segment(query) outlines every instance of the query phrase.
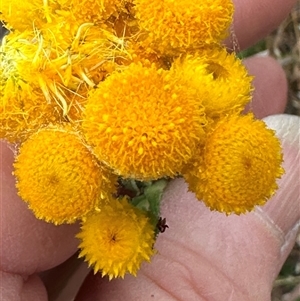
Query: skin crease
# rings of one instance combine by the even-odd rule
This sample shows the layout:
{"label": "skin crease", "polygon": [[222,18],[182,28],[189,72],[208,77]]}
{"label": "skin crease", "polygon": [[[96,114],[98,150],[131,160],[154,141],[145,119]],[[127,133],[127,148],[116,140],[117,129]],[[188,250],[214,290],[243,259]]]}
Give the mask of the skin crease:
{"label": "skin crease", "polygon": [[[270,299],[270,292],[272,283],[293,244],[295,232],[289,232],[292,228],[296,229],[296,223],[299,218],[299,213],[296,209],[299,199],[296,190],[288,200],[284,198],[286,191],[290,191],[292,181],[297,179],[297,171],[292,171],[298,150],[287,148],[287,174],[280,182],[281,188],[278,193],[285,201],[272,200],[260,211],[238,217],[234,216],[227,217],[221,214],[209,211],[201,202],[197,202],[181,180],[174,181],[169,187],[164,197],[162,213],[170,227],[158,240],[156,246],[159,252],[150,265],[145,264],[139,274],[138,279],[128,276],[125,281],[119,280],[108,282],[97,276],[88,278],[81,290],[76,301],[103,300],[119,300],[121,294],[123,300],[261,300],[265,301]],[[13,153],[3,142],[0,147],[1,157],[1,204],[0,238],[1,242],[0,253],[1,257],[0,296],[6,301],[47,301],[45,289],[34,273],[57,266],[71,256],[76,250],[78,242],[74,238],[78,225],[66,225],[57,227],[35,219],[32,213],[26,208],[26,204],[17,197],[12,176]],[[250,0],[236,1],[236,12],[234,29],[241,48],[247,47],[258,40],[277,26],[289,12],[295,1]],[[250,58],[246,63],[251,73],[256,75],[255,83],[256,89],[251,107],[259,117],[282,112],[286,102],[286,82],[283,72],[274,60],[267,58]]]}

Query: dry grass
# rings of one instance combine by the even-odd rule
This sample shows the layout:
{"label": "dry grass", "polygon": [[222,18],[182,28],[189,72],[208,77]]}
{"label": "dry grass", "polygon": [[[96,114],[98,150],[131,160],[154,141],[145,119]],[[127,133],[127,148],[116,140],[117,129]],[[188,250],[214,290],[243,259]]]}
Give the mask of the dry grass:
{"label": "dry grass", "polygon": [[277,30],[266,39],[266,46],[270,54],[278,60],[282,65],[286,72],[289,84],[289,102],[285,112],[292,114],[300,115],[300,1],[298,0],[297,4],[294,9],[286,20],[279,26]]}

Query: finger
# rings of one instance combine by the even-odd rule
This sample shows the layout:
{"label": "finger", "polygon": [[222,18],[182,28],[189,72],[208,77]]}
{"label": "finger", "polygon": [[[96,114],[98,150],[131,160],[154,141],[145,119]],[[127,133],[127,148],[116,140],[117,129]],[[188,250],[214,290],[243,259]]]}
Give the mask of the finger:
{"label": "finger", "polygon": [[244,60],[244,63],[249,70],[249,74],[254,76],[253,84],[255,88],[253,96],[253,100],[247,107],[247,111],[253,111],[257,118],[262,118],[267,116],[284,112],[286,106],[287,100],[287,90],[288,88],[286,76],[280,64],[274,59],[270,57],[261,57],[255,56]]}
{"label": "finger", "polygon": [[47,301],[47,293],[45,288],[41,280],[37,276],[23,277],[19,275],[12,274],[3,272],[0,272],[0,292],[1,300],[10,301],[25,301],[29,300],[40,301]]}
{"label": "finger", "polygon": [[264,207],[258,208],[257,212],[265,221],[270,227],[276,227],[281,230],[285,237],[282,237],[284,241],[281,251],[280,261],[277,262],[277,270],[273,273],[278,274],[280,268],[289,253],[300,225],[300,191],[299,187],[300,171],[300,150],[300,117],[296,116],[278,115],[280,116],[272,116],[265,118],[266,124],[271,128],[275,128],[279,137],[283,137],[282,141],[282,145],[284,149],[284,163],[283,165],[286,170],[285,175],[278,181],[281,188],[276,195],[276,200],[268,202]]}
{"label": "finger", "polygon": [[154,256],[152,263],[143,265],[137,277],[126,276],[124,280],[116,280],[110,282],[99,275],[88,277],[78,295],[76,301],[118,300],[121,295],[123,300],[219,300],[246,301],[255,300],[260,301],[269,300],[273,281],[283,261],[293,245],[300,216],[299,207],[300,195],[296,184],[299,180],[299,165],[294,163],[299,157],[299,132],[300,118],[295,116],[281,115],[268,118],[267,123],[278,131],[279,135],[283,142],[286,173],[279,183],[280,190],[265,207],[248,214],[238,216],[234,215],[226,216],[220,213],[210,211],[189,192],[187,186],[182,179],[173,180],[164,195],[162,214],[167,220],[169,227],[168,231],[158,237],[156,244],[158,254]]}
{"label": "finger", "polygon": [[77,242],[74,236],[78,230],[77,225],[68,225],[56,226],[36,219],[25,203],[17,195],[15,184],[15,180],[12,174],[12,164],[14,159],[14,155],[12,151],[5,142],[0,142],[1,161],[0,172],[1,192],[0,196],[1,212],[0,219],[1,229],[0,234],[1,246],[0,250],[1,254],[0,270],[5,272],[29,275],[33,273],[53,267],[64,261],[76,251],[77,246]]}
{"label": "finger", "polygon": [[[244,0],[233,0],[235,7],[233,30],[239,44],[241,50],[246,48],[252,45],[273,31],[287,16],[296,2],[296,0],[280,0],[276,1],[270,0],[254,0],[250,1]],[[225,43],[232,49],[232,41],[230,37]]]}

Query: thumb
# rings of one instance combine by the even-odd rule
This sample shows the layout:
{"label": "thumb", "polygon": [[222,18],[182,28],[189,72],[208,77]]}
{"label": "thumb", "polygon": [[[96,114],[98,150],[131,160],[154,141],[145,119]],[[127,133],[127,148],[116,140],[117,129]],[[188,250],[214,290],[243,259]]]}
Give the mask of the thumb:
{"label": "thumb", "polygon": [[162,216],[166,217],[169,228],[165,233],[159,236],[155,246],[158,252],[150,264],[145,264],[140,271],[137,278],[127,275],[124,280],[118,279],[110,282],[98,275],[90,275],[86,280],[75,301],[106,300],[125,300],[225,300],[264,301],[269,300],[273,282],[294,243],[299,223],[300,212],[299,203],[300,199],[298,186],[300,169],[299,160],[300,118],[296,116],[278,115],[264,119],[268,126],[276,130],[284,149],[284,166],[286,173],[279,182],[279,191],[264,207],[258,208],[253,212],[239,216],[234,215],[226,216],[220,213],[210,211],[189,192],[186,183],[181,179],[174,180],[169,186],[164,195],[162,210]]}
{"label": "thumb", "polygon": [[283,166],[285,170],[285,174],[278,182],[280,188],[276,194],[273,201],[271,200],[262,208],[258,207],[256,211],[257,215],[260,215],[270,227],[278,230],[278,234],[282,233],[283,243],[281,249],[281,258],[280,262],[277,262],[278,266],[276,273],[279,271],[290,251],[300,226],[300,149],[300,117],[297,116],[283,115],[278,115],[270,116],[264,119],[268,127],[275,129],[279,138],[280,138],[284,152],[284,161]]}

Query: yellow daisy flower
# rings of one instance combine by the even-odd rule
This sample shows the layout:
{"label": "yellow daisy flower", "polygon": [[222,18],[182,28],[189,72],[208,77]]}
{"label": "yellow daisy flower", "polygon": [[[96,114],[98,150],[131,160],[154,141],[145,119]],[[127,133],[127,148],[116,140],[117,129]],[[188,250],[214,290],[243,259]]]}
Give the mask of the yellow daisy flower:
{"label": "yellow daisy flower", "polygon": [[116,72],[112,74],[89,96],[84,115],[82,127],[88,143],[93,147],[94,152],[98,159],[114,169],[116,173],[126,178],[133,178],[143,180],[156,179],[167,176],[173,177],[178,174],[184,164],[190,160],[196,148],[197,142],[203,138],[206,121],[201,104],[190,96],[189,91],[181,86],[180,82],[173,79],[167,71],[161,69],[157,70],[154,66],[145,67],[140,64],[132,64],[122,72]]}
{"label": "yellow daisy flower", "polygon": [[95,207],[102,189],[101,183],[102,173],[94,157],[76,133],[72,132],[67,128],[50,128],[40,130],[23,143],[14,164],[18,192],[22,199],[28,203],[29,207],[34,213],[36,217],[55,224],[72,223],[86,214]]}
{"label": "yellow daisy flower", "polygon": [[282,160],[281,148],[279,140],[274,136],[274,131],[267,128],[263,121],[255,120],[252,113],[244,116],[232,115],[221,119],[209,133],[203,150],[199,150],[199,156],[194,158],[191,164],[184,170],[184,176],[189,184],[189,188],[194,192],[199,200],[203,199],[204,203],[213,210],[217,210],[227,214],[234,213],[239,214],[251,210],[257,205],[263,205],[267,199],[271,197],[277,188],[276,179],[281,177],[283,170],[281,166]]}
{"label": "yellow daisy flower", "polygon": [[184,53],[187,48],[195,48],[204,44],[208,44],[222,41],[227,35],[227,31],[232,21],[232,17],[234,8],[231,0],[203,1],[187,0],[189,1],[157,0],[152,1],[140,0],[134,0],[135,7],[134,7],[139,24],[142,29],[148,32],[148,41],[152,47],[163,53],[173,52],[177,50]]}
{"label": "yellow daisy flower", "polygon": [[154,227],[150,222],[145,212],[129,204],[125,198],[121,200],[111,199],[108,204],[91,213],[83,220],[82,224],[81,231],[77,236],[81,241],[79,247],[81,250],[79,257],[84,256],[89,265],[93,265],[95,273],[101,270],[103,276],[107,274],[110,280],[116,277],[124,277],[126,273],[136,275],[143,261],[150,261],[150,257],[155,253],[153,247],[155,240]]}
{"label": "yellow daisy flower", "polygon": [[195,88],[197,97],[201,99],[207,115],[212,118],[223,116],[232,112],[241,112],[252,97],[253,88],[252,83],[253,77],[249,75],[247,70],[240,59],[233,53],[228,53],[226,49],[216,45],[209,48],[204,48],[198,51],[193,55],[188,55],[178,59],[173,63],[172,68],[174,75],[180,77],[187,82],[187,85]]}

